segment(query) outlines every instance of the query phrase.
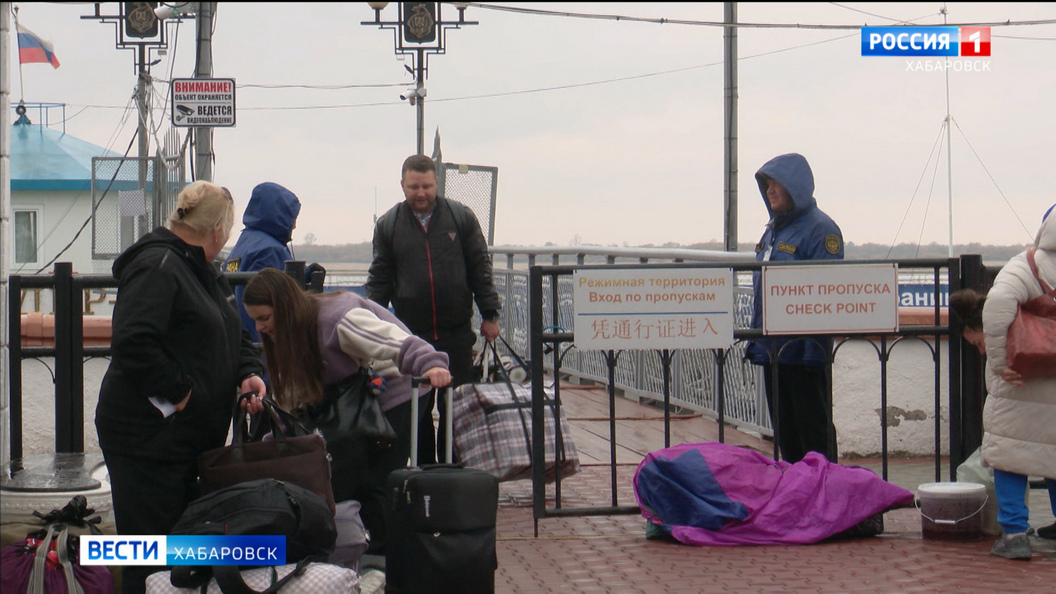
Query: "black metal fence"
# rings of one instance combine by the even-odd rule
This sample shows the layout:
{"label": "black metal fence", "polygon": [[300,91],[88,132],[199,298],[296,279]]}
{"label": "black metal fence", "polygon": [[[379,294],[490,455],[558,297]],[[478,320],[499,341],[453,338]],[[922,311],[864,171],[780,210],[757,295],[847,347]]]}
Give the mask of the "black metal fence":
{"label": "black metal fence", "polygon": [[[984,389],[982,357],[974,348],[964,349],[958,327],[941,323],[940,278],[948,278],[948,292],[970,287],[984,292],[991,285],[997,269],[984,267],[980,255],[966,255],[959,258],[924,260],[887,260],[765,263],[761,262],[617,265],[609,268],[731,268],[736,278],[738,272],[753,272],[767,266],[843,266],[859,264],[895,264],[899,270],[916,269],[931,273],[934,284],[934,321],[932,325],[907,327],[896,333],[871,333],[867,339],[875,348],[881,364],[881,410],[887,411],[887,377],[890,352],[902,341],[913,340],[928,345],[934,363],[935,443],[935,481],[941,481],[941,460],[939,430],[941,338],[947,336],[950,460],[950,480],[955,480],[955,468],[981,444]],[[545,401],[544,376],[548,372],[560,378],[563,358],[575,335],[562,329],[573,327],[571,320],[573,306],[571,276],[582,266],[533,266],[529,269],[529,346],[533,399],[533,513],[536,521],[549,517],[627,514],[639,513],[638,505],[622,505],[618,498],[616,465],[617,425],[612,418],[609,423],[611,506],[572,509],[561,502],[561,478],[556,481],[554,507],[546,507],[546,490],[544,428]],[[726,382],[725,370],[732,348],[713,350],[716,362],[719,441],[724,441]],[[671,352],[659,352],[662,368],[665,447],[670,446],[671,382]],[[604,351],[593,354],[603,358],[608,372],[607,385],[611,411],[615,409],[617,367],[621,351]],[[881,414],[882,456],[882,475],[886,481],[888,474],[887,423]],[[734,331],[735,346],[764,335],[760,329],[738,328]],[[559,381],[554,386],[552,414],[559,415],[561,404]],[[836,344],[829,362],[834,360],[847,337],[833,335]],[[778,454],[776,437],[774,457]]]}
{"label": "black metal fence", "polygon": [[[72,263],[55,263],[54,273],[48,275],[10,276],[8,303],[10,342],[10,456],[15,460],[23,457],[23,383],[22,360],[52,356],[55,361],[54,381],[55,417],[55,453],[84,453],[84,362],[87,358],[111,356],[110,346],[85,347],[83,337],[83,300],[87,289],[117,289],[118,283],[112,275],[75,275],[72,271]],[[54,346],[22,346],[21,307],[23,290],[50,289],[53,295],[54,325]],[[305,262],[291,261],[284,266],[288,274],[321,292],[326,275],[324,270],[314,271],[308,280]],[[255,272],[224,274],[232,285],[246,284]]]}
{"label": "black metal fence", "polygon": [[[84,386],[83,363],[86,358],[110,356],[110,347],[86,347],[83,343],[83,302],[86,289],[116,289],[118,281],[109,275],[74,275],[70,263],[57,263],[52,275],[11,276],[9,284],[10,354],[10,453],[12,460],[23,457],[23,414],[22,359],[55,357],[55,453],[84,452]],[[983,265],[980,256],[968,255],[959,258],[928,260],[834,262],[830,265],[894,263],[901,269],[916,268],[932,271],[935,282],[935,324],[911,327],[897,333],[870,338],[881,361],[881,399],[886,399],[887,358],[893,348],[905,340],[921,340],[929,345],[935,364],[935,404],[940,405],[939,385],[940,337],[949,336],[947,357],[949,364],[948,391],[949,405],[950,473],[980,445],[982,436],[982,408],[985,389],[982,376],[982,358],[975,349],[963,347],[958,328],[940,324],[939,278],[944,272],[951,292],[963,287],[987,290],[998,270]],[[533,511],[536,519],[559,516],[638,513],[637,506],[621,505],[616,496],[615,470],[616,424],[610,421],[610,442],[612,449],[612,507],[576,509],[563,506],[560,500],[560,477],[557,482],[557,507],[547,509],[543,434],[544,370],[560,378],[563,346],[573,342],[574,334],[559,329],[572,326],[564,320],[572,301],[562,277],[569,277],[578,266],[532,266],[529,271],[526,327],[533,392],[533,444],[534,448]],[[21,302],[24,290],[52,289],[55,318],[55,342],[53,347],[21,346]],[[726,383],[723,371],[728,352],[715,351],[718,374],[717,390],[720,442],[723,438]],[[661,353],[665,417],[665,446],[670,445],[670,352]],[[599,353],[608,371],[608,393],[611,403],[616,396],[615,378],[619,357],[615,352]],[[761,264],[752,262],[684,264],[688,267],[714,268],[726,267],[738,272],[758,270]],[[761,336],[761,330],[735,329],[735,341],[742,342]],[[286,270],[296,278],[305,279],[305,262],[288,262]],[[246,283],[256,273],[227,273],[228,280],[234,285]],[[319,270],[311,277],[311,285],[321,291],[325,272]],[[936,430],[936,481],[940,480],[940,451]],[[883,450],[884,478],[888,478],[886,437]],[[560,384],[554,383],[555,406],[560,408]],[[881,423],[881,431],[886,436],[886,424]],[[797,263],[767,264],[793,266]],[[839,341],[832,357],[839,352]]]}

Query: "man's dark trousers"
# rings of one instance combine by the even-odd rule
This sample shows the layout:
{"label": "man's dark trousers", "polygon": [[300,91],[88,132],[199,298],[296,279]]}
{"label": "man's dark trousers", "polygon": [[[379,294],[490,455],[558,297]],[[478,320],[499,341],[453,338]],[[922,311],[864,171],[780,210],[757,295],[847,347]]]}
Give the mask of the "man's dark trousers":
{"label": "man's dark trousers", "polygon": [[799,461],[810,451],[816,451],[826,456],[830,462],[837,462],[836,432],[833,424],[828,371],[828,366],[790,365],[781,363],[778,367],[778,410],[776,416],[774,411],[773,365],[767,364],[762,366],[771,418],[778,430],[779,444],[782,459],[794,463]]}

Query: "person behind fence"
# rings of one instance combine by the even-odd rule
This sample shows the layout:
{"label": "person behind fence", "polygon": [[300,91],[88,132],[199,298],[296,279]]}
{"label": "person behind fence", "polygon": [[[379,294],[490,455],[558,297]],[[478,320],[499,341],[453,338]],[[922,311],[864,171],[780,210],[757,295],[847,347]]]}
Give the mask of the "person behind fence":
{"label": "person behind fence", "polygon": [[[261,377],[263,368],[259,352],[243,327],[229,286],[214,261],[229,238],[234,216],[234,203],[227,189],[199,180],[185,187],[167,224],[143,236],[116,259],[112,269],[119,285],[113,316],[111,362],[101,384],[95,420],[100,445],[109,473],[117,533],[124,535],[167,535],[198,492],[197,458],[202,452],[223,446],[232,423],[232,409],[240,393],[251,392],[263,395],[266,389]],[[162,567],[126,566],[121,577],[123,592],[144,592],[146,576]],[[249,413],[264,408],[256,395],[243,405]]]}
{"label": "person behind fence", "polygon": [[[362,460],[333,460],[332,487],[336,501],[357,500],[361,505],[361,518],[371,537],[369,555],[385,555],[385,480],[391,471],[406,467],[410,453],[411,400],[415,393],[411,386],[411,376],[427,376],[432,386],[443,387],[451,383],[447,355],[434,349],[428,342],[414,335],[387,309],[352,292],[334,291],[319,294],[305,292],[289,275],[274,268],[260,270],[247,285],[243,297],[244,303],[262,338],[274,398],[279,405],[296,414],[303,413],[309,404],[322,402],[325,386],[336,384],[367,366],[386,382],[378,398],[380,406],[395,431],[398,441],[392,448],[371,454]],[[338,468],[356,468],[354,472],[339,472]]]}
{"label": "person behind fence", "polygon": [[[243,228],[227,259],[225,267],[226,272],[253,272],[269,267],[283,269],[285,262],[294,258],[289,246],[301,207],[298,197],[291,191],[277,183],[263,182],[254,187],[242,218]],[[260,340],[253,321],[246,312],[242,302],[243,286],[235,286],[235,293],[243,323],[249,330],[255,342]]]}
{"label": "person behind fence", "polygon": [[[1028,536],[1029,512],[1025,499],[1029,476],[1045,477],[1052,512],[1056,516],[1056,377],[1025,378],[1008,366],[1006,355],[1008,329],[1017,314],[1019,305],[1042,295],[1042,289],[1029,264],[1028,250],[1011,258],[998,274],[991,289],[985,297],[970,289],[955,291],[950,297],[950,307],[964,323],[963,337],[986,355],[985,379],[988,393],[983,410],[984,433],[981,451],[983,464],[993,468],[996,497],[998,502],[998,521],[1004,532],[991,549],[992,554],[1014,560],[1031,560],[1032,550]],[[1051,287],[1056,285],[1056,215],[1052,207],[1046,214],[1035,241],[1034,259],[1039,277]],[[1056,523],[1036,530],[1038,537],[1056,540]]]}
{"label": "person behind fence", "polygon": [[[836,430],[832,420],[831,387],[830,383],[832,339],[823,335],[777,339],[764,338],[755,340],[747,347],[746,357],[762,368],[771,417],[775,421],[781,455],[785,461],[798,462],[810,451],[820,452],[832,462],[837,460]],[[807,161],[802,155],[791,153],[775,157],[763,165],[754,175],[770,218],[756,250],[756,261],[770,262],[830,259],[843,260],[844,244],[841,230],[835,222],[817,206],[813,173]],[[751,328],[762,328],[762,292],[761,271],[753,273],[754,304]],[[773,357],[779,352],[776,386],[772,373]]]}
{"label": "person behind fence", "polygon": [[[405,159],[401,172],[401,189],[406,197],[378,219],[373,236],[373,257],[365,287],[367,296],[385,307],[391,303],[397,316],[413,332],[449,356],[454,387],[473,380],[473,351],[477,338],[471,326],[474,300],[482,318],[480,332],[488,342],[495,340],[500,332],[498,322],[501,303],[493,283],[491,256],[478,220],[471,209],[456,201],[437,196],[436,164],[425,155],[414,155]],[[444,433],[434,433],[432,410],[437,395],[434,389],[424,401],[420,426],[418,460],[423,464],[436,462],[446,446]],[[439,401],[440,427],[446,426],[447,407]]]}

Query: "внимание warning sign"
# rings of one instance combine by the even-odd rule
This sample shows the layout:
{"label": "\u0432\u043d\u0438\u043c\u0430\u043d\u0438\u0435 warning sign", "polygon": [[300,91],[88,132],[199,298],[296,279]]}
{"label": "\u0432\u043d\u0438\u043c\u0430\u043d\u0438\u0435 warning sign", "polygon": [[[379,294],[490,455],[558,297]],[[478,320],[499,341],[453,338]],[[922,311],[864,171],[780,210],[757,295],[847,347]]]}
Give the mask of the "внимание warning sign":
{"label": "\u0432\u043d\u0438\u043c\u0430\u043d\u0438\u0435 warning sign", "polygon": [[172,113],[172,122],[175,127],[231,127],[235,125],[235,79],[196,79],[175,79],[171,81]]}

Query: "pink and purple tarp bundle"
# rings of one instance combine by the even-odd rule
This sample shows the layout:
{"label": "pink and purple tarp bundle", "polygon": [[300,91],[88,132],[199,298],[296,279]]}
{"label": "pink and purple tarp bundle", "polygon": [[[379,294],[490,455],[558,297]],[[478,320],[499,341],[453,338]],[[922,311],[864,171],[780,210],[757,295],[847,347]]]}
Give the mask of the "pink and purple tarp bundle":
{"label": "pink and purple tarp bundle", "polygon": [[810,544],[838,535],[885,511],[913,505],[914,496],[912,492],[884,480],[868,468],[833,464],[820,454],[811,452],[800,462],[776,461],[750,449],[714,442],[675,445],[649,454],[639,465],[634,478],[635,495],[644,517],[679,542],[699,546],[712,545]]}

